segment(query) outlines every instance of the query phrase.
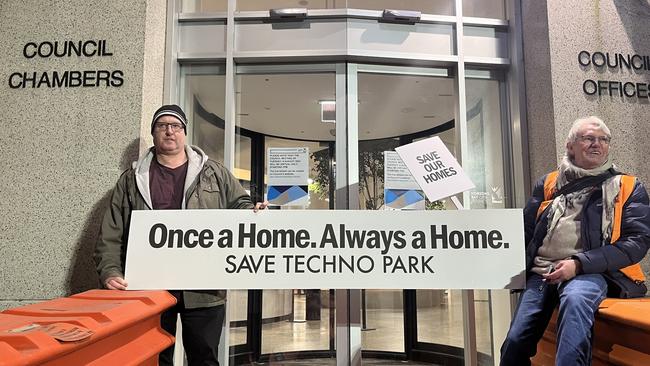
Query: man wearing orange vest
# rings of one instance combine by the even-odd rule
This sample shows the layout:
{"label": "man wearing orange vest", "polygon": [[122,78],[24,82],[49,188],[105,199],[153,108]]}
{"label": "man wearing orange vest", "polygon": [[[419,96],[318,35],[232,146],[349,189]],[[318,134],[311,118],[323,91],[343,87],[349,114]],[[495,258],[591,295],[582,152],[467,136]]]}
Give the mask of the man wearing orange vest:
{"label": "man wearing orange vest", "polygon": [[524,211],[527,281],[501,352],[501,365],[530,365],[530,358],[535,355],[537,343],[541,338],[555,308],[559,304],[556,365],[591,365],[592,333],[595,314],[601,301],[606,297],[642,297],[646,292],[643,273],[638,264],[644,257],[650,245],[650,209],[646,190],[636,178],[618,172],[609,158],[610,130],[599,118],[593,116],[576,120],[569,133],[566,143],[566,153],[557,171],[550,173],[537,182]]}

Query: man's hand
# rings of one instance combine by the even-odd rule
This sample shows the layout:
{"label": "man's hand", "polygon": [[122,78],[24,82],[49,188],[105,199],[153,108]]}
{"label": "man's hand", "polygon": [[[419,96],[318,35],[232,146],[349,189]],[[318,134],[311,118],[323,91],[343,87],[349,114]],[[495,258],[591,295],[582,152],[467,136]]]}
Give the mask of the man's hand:
{"label": "man's hand", "polygon": [[257,212],[258,210],[262,210],[266,208],[269,204],[268,200],[263,202],[260,202],[256,203],[254,209],[253,207],[254,212]]}
{"label": "man's hand", "polygon": [[128,285],[128,284],[123,278],[118,276],[113,276],[115,277],[110,277],[106,279],[104,284],[107,289],[114,290],[126,290]]}
{"label": "man's hand", "polygon": [[542,274],[547,283],[552,284],[558,284],[570,280],[578,274],[580,270],[580,261],[573,259],[566,259],[568,260],[563,260],[557,263],[554,271],[549,274]]}

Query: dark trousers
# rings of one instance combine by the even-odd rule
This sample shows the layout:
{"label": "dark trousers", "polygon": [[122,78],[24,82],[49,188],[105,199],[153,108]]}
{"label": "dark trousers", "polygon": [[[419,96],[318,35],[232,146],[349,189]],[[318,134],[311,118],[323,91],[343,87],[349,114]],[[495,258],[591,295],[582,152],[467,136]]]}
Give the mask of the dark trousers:
{"label": "dark trousers", "polygon": [[[189,366],[210,365],[219,365],[218,358],[218,347],[223,325],[225,314],[225,306],[222,305],[213,307],[190,309],[185,309],[182,293],[181,291],[170,291],[178,300],[176,305],[164,312],[161,316],[161,325],[164,330],[173,335],[176,333],[176,329],[177,315],[180,314],[182,327],[182,340]],[[173,365],[174,346],[173,345],[160,353],[159,358],[159,365],[164,366]]]}
{"label": "dark trousers", "polygon": [[541,338],[556,306],[559,302],[559,309],[557,339],[556,366],[566,366],[591,365],[592,336],[595,314],[601,301],[605,298],[607,290],[607,284],[602,274],[581,274],[558,286],[545,284],[540,275],[532,274],[528,280],[511,324],[510,329],[501,349],[501,366],[522,366],[531,365],[530,358],[536,354],[537,344]]}

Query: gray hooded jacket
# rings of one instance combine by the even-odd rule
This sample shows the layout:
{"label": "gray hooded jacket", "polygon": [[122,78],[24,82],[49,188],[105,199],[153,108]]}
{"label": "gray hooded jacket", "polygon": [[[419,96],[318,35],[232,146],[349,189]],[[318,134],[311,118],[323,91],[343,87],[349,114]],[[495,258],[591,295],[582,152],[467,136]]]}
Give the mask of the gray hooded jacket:
{"label": "gray hooded jacket", "polygon": [[[111,276],[124,276],[124,269],[131,212],[135,210],[145,210],[152,209],[152,204],[149,186],[149,167],[155,155],[152,147],[148,152],[135,163],[133,167],[122,173],[112,193],[110,205],[107,209],[102,222],[100,235],[95,250],[94,257],[101,283]],[[186,146],[185,150],[188,158],[188,165],[182,209],[249,209],[254,207],[250,197],[235,177],[221,164],[208,158],[202,150],[194,146]],[[196,308],[220,305],[225,302],[225,291],[219,290],[182,291],[186,308]]]}

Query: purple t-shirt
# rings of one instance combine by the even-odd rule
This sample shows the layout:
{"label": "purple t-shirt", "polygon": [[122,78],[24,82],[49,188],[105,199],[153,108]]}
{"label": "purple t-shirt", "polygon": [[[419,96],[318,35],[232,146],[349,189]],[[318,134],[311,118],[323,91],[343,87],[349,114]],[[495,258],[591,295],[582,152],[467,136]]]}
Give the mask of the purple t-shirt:
{"label": "purple t-shirt", "polygon": [[154,209],[181,209],[183,199],[184,187],[187,171],[188,164],[187,160],[184,164],[172,169],[162,165],[154,158],[150,166],[149,175],[149,183],[152,202]]}

